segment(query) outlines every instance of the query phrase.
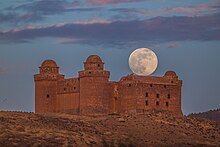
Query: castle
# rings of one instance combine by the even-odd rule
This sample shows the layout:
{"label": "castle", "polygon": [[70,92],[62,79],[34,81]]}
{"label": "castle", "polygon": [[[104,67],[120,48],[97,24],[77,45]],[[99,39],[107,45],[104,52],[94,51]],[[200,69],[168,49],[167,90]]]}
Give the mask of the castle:
{"label": "castle", "polygon": [[104,63],[98,55],[90,55],[84,63],[84,70],[78,72],[78,78],[73,78],[65,79],[63,75],[59,73],[59,68],[54,60],[45,60],[41,65],[39,74],[34,75],[35,85],[35,113],[69,113],[80,114],[103,113],[112,113],[116,112],[120,113],[131,112],[143,112],[147,110],[164,110],[172,112],[176,114],[182,114],[181,105],[181,93],[182,81],[178,79],[178,77],[174,71],[167,71],[164,76],[160,77],[154,76],[140,76],[132,74],[121,78],[119,82],[109,81],[110,72],[105,70],[104,69]]}

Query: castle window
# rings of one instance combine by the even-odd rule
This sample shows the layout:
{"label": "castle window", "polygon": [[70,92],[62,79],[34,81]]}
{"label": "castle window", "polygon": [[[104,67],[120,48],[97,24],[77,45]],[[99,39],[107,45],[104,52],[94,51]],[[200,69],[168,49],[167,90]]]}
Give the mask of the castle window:
{"label": "castle window", "polygon": [[156,104],[156,106],[159,106],[159,101],[157,101]]}
{"label": "castle window", "polygon": [[151,87],[154,85],[150,84],[150,88]]}
{"label": "castle window", "polygon": [[170,106],[169,105],[168,101],[167,103],[166,101],[166,107]]}
{"label": "castle window", "polygon": [[167,98],[170,99],[170,95],[169,93]]}
{"label": "castle window", "polygon": [[173,81],[170,82],[173,83]]}
{"label": "castle window", "polygon": [[74,91],[76,88],[77,87],[74,87]]}
{"label": "castle window", "polygon": [[96,65],[99,67],[100,67],[100,64]]}
{"label": "castle window", "polygon": [[145,105],[148,106],[148,101],[145,101]]}
{"label": "castle window", "polygon": [[88,73],[91,74],[91,72]]}
{"label": "castle window", "polygon": [[166,85],[164,85],[164,88],[166,88]]}
{"label": "castle window", "polygon": [[159,98],[159,94],[157,94],[156,97]]}
{"label": "castle window", "polygon": [[148,97],[148,93],[146,91],[145,97]]}
{"label": "castle window", "polygon": [[127,85],[130,87],[131,87],[131,84]]}
{"label": "castle window", "polygon": [[45,96],[48,98],[51,96],[48,94]]}
{"label": "castle window", "polygon": [[64,88],[64,91],[66,91],[66,88]]}

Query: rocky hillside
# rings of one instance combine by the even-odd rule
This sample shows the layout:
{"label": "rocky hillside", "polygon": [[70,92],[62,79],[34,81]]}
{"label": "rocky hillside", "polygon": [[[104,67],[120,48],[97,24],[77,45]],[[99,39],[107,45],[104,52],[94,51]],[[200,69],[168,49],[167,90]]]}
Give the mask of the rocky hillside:
{"label": "rocky hillside", "polygon": [[46,114],[48,115],[30,113],[16,112],[0,112],[0,145],[5,147],[10,146],[62,146],[107,146],[105,147],[114,146],[188,146],[220,146],[220,123],[206,120],[187,117],[174,116],[168,113],[156,112],[147,112],[143,114],[123,114],[81,116],[62,114]]}
{"label": "rocky hillside", "polygon": [[219,109],[207,111],[208,112],[194,113],[190,114],[189,116],[193,117],[202,118],[203,118],[216,121],[220,121],[220,107]]}

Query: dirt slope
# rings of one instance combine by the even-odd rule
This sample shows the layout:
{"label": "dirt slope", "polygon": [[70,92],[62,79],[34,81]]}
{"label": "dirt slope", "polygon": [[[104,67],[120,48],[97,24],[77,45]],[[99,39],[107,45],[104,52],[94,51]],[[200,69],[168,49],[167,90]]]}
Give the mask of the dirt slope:
{"label": "dirt slope", "polygon": [[201,119],[174,116],[168,113],[156,112],[158,113],[149,112],[142,114],[99,115],[87,116],[81,116],[62,114],[46,114],[48,115],[30,113],[16,112],[0,112],[0,146],[150,146],[220,146],[220,123]]}

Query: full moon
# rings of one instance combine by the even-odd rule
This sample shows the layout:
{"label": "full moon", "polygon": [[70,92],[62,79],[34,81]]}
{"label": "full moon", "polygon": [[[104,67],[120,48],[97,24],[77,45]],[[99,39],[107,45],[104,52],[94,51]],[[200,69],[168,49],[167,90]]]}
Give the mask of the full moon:
{"label": "full moon", "polygon": [[152,74],[156,69],[158,65],[158,60],[156,55],[151,49],[145,48],[138,48],[131,53],[129,57],[129,66],[133,73],[137,75],[144,76],[146,76]]}

